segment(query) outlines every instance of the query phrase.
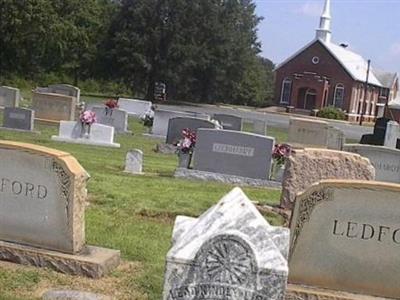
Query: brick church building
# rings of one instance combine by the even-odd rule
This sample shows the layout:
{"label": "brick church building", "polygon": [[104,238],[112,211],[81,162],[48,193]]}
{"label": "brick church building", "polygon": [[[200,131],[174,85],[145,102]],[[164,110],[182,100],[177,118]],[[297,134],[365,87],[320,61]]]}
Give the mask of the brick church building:
{"label": "brick church building", "polygon": [[[277,66],[275,70],[275,101],[280,106],[291,106],[298,110],[306,110],[321,109],[328,106],[334,106],[343,110],[350,121],[358,121],[361,115],[365,116],[363,120],[373,121],[379,116],[383,116],[388,103],[398,98],[399,81],[398,74],[379,70],[372,67],[368,70],[368,62],[363,57],[347,48],[344,44],[339,45],[331,42],[331,25],[330,0],[326,0],[319,27],[316,32],[316,38],[296,53]],[[368,84],[366,90],[365,85],[368,73]]]}

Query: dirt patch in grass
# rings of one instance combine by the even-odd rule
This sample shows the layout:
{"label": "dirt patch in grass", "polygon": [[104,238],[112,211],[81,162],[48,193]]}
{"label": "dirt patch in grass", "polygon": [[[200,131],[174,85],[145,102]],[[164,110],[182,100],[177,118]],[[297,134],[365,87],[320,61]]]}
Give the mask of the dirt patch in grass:
{"label": "dirt patch in grass", "polygon": [[147,295],[134,284],[135,280],[143,271],[143,267],[140,263],[123,261],[117,269],[109,275],[100,279],[94,279],[78,276],[72,276],[59,273],[46,269],[42,269],[0,261],[0,290],[6,295],[11,295],[23,299],[40,299],[45,292],[52,289],[61,289],[76,290],[102,294],[110,296],[115,299],[128,300],[143,300],[148,299]]}

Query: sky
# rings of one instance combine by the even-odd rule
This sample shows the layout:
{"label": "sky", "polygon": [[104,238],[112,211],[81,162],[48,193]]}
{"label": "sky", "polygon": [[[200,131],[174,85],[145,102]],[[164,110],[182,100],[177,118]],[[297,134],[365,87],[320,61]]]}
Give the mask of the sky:
{"label": "sky", "polygon": [[[400,0],[331,0],[332,28],[332,41],[338,44],[347,43],[350,49],[360,54],[366,59],[371,59],[372,65],[377,68],[392,72],[400,72]],[[259,25],[258,35],[262,45],[262,51],[261,55],[271,60],[276,64],[282,62],[315,38],[315,31],[319,24],[319,18],[323,9],[325,0],[254,0],[257,6],[256,15],[264,17]]]}

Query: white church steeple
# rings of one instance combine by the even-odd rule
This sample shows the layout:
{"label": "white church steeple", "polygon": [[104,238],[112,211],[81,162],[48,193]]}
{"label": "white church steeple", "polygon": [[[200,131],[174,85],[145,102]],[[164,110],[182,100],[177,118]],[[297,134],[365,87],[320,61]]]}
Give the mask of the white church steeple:
{"label": "white church steeple", "polygon": [[330,4],[330,0],[325,0],[325,4],[323,12],[320,18],[320,25],[318,29],[316,31],[316,38],[328,43],[331,41],[331,23]]}

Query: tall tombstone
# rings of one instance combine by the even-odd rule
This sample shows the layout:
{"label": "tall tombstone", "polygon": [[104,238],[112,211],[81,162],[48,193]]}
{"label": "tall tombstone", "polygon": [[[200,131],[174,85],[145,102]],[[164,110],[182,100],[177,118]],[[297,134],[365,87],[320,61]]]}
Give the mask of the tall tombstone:
{"label": "tall tombstone", "polygon": [[154,114],[154,118],[153,125],[151,132],[154,135],[159,136],[163,136],[163,137],[167,136],[168,130],[168,124],[170,119],[178,117],[195,117],[207,120],[211,119],[208,115],[193,113],[195,112],[183,112],[157,109]]}
{"label": "tall tombstone", "polygon": [[89,176],[74,157],[67,153],[56,150],[35,145],[8,141],[0,141],[0,193],[1,197],[0,206],[0,259],[18,263],[29,264],[40,267],[49,267],[61,272],[96,277],[100,277],[115,267],[119,264],[119,252],[96,247],[86,246],[85,239],[85,224],[84,220],[85,202],[87,197],[86,182]]}
{"label": "tall tombstone", "polygon": [[152,102],[148,101],[135,99],[119,98],[118,100],[119,108],[124,110],[128,112],[129,115],[137,117],[141,117],[142,116],[146,113],[151,110],[152,104]]}
{"label": "tall tombstone", "polygon": [[225,130],[242,131],[242,118],[233,115],[223,114],[214,114],[213,117],[213,119],[217,120]]}
{"label": "tall tombstone", "polygon": [[360,144],[379,145],[384,145],[385,141],[386,131],[388,122],[392,121],[391,120],[387,118],[383,117],[382,118],[378,118],[375,123],[374,126],[373,134],[369,134],[363,135],[360,141]]}
{"label": "tall tombstone", "polygon": [[282,184],[282,190],[280,202],[281,207],[287,209],[292,209],[295,203],[295,198],[297,194],[304,191],[312,184],[324,179],[375,180],[375,171],[373,166],[369,160],[357,154],[325,149],[314,149],[306,148],[303,150],[297,150],[287,159]]}
{"label": "tall tombstone", "polygon": [[392,148],[396,148],[397,144],[397,141],[400,137],[400,124],[394,121],[389,121],[387,124],[385,136],[384,145],[386,147]]}
{"label": "tall tombstone", "polygon": [[238,176],[257,179],[263,179],[268,180],[271,166],[271,158],[275,140],[274,138],[254,134],[235,131],[208,129],[198,129],[196,145],[194,155],[194,169],[196,170]]}
{"label": "tall tombstone", "polygon": [[400,185],[361,181],[331,180],[321,182],[310,187],[296,198],[296,203],[291,222],[291,240],[289,264],[289,282],[303,286],[319,287],[324,289],[326,299],[344,299],[340,297],[327,297],[327,290],[333,290],[361,294],[354,298],[345,297],[345,299],[363,299],[367,296],[372,296],[388,298],[397,298],[400,294],[399,275],[400,257],[398,253],[400,242],[400,227],[399,223],[400,207],[399,197],[400,191]]}
{"label": "tall tombstone", "polygon": [[128,129],[128,113],[124,110],[116,108],[112,109],[107,109],[106,111],[105,107],[95,106],[94,106],[90,109],[97,114],[96,115],[97,123],[105,125],[114,127],[116,133],[131,133]]}
{"label": "tall tombstone", "polygon": [[166,144],[173,144],[179,141],[182,137],[182,131],[187,128],[191,130],[196,132],[200,128],[215,128],[215,124],[208,120],[190,117],[176,117],[170,119],[168,123],[168,129],[166,139]]}
{"label": "tall tombstone", "polygon": [[0,86],[0,107],[17,107],[19,106],[20,96],[20,90],[16,88],[5,86]]}
{"label": "tall tombstone", "polygon": [[60,121],[59,132],[58,136],[52,136],[51,139],[55,141],[62,142],[100,146],[107,147],[120,148],[120,144],[114,142],[114,127],[104,125],[96,123],[93,124],[89,127],[83,126],[81,122],[69,121]]}
{"label": "tall tombstone", "polygon": [[57,94],[44,92],[43,93],[41,89],[33,90],[32,108],[35,112],[35,118],[43,120],[55,121],[58,122],[62,120],[69,121],[75,120],[77,101],[76,97]]}
{"label": "tall tombstone", "polygon": [[22,130],[27,131],[33,131],[34,127],[34,111],[29,109],[19,108],[6,107],[4,110],[3,119],[3,127],[10,129]]}
{"label": "tall tombstone", "polygon": [[80,102],[80,89],[77,87],[67,84],[54,84],[48,86],[48,91],[51,93],[59,94],[69,96],[75,97],[77,100],[78,105]]}
{"label": "tall tombstone", "polygon": [[352,144],[346,144],[344,148],[345,151],[356,153],[360,155],[369,159],[375,168],[376,172],[376,181],[382,181],[396,183],[400,183],[400,150],[396,149],[389,148],[381,146],[370,145]]}
{"label": "tall tombstone", "polygon": [[266,300],[282,300],[284,296],[288,272],[287,264],[288,242],[289,238],[288,229],[281,227],[274,227],[269,224],[240,189],[235,188],[197,219],[179,216],[176,220],[172,238],[173,244],[167,255],[164,285],[163,300],[207,300],[211,299],[220,300],[230,299],[235,300],[253,299]]}
{"label": "tall tombstone", "polygon": [[341,150],[344,143],[344,134],[340,130],[335,128],[331,126],[327,122],[323,121],[306,119],[302,118],[290,118],[289,125],[288,143],[296,147],[301,147],[326,148],[336,150]]}

